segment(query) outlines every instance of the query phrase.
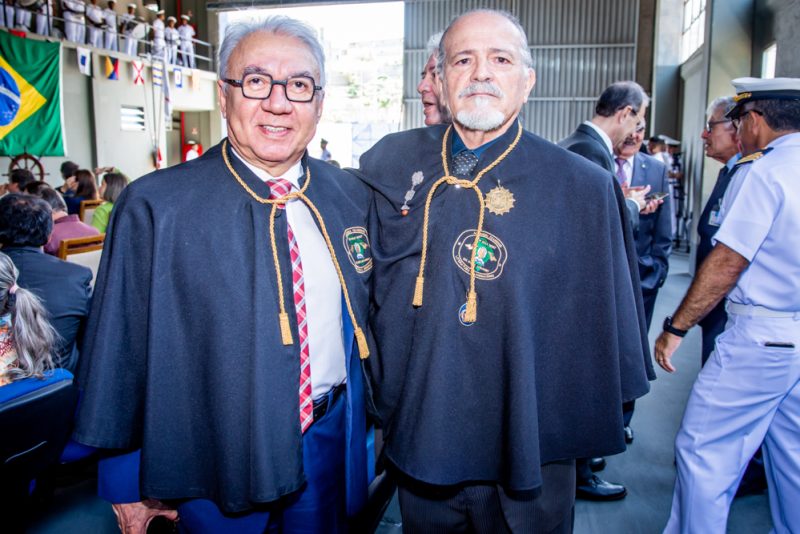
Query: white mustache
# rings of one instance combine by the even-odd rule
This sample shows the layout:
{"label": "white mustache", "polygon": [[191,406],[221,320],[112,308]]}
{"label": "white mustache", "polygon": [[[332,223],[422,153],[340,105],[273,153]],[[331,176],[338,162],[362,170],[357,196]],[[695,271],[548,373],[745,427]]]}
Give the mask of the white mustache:
{"label": "white mustache", "polygon": [[471,84],[458,93],[458,98],[465,98],[477,93],[490,94],[499,98],[503,98],[504,94],[501,89],[489,82],[476,82]]}

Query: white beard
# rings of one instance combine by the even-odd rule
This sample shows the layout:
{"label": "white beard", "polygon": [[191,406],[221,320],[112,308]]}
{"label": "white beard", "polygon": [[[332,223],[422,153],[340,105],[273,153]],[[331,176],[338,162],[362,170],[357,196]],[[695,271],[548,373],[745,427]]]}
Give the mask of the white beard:
{"label": "white beard", "polygon": [[471,110],[463,110],[458,112],[455,118],[461,125],[470,130],[485,131],[490,131],[499,128],[503,123],[505,118],[502,112],[489,107],[489,99],[486,97],[474,97],[474,108]]}

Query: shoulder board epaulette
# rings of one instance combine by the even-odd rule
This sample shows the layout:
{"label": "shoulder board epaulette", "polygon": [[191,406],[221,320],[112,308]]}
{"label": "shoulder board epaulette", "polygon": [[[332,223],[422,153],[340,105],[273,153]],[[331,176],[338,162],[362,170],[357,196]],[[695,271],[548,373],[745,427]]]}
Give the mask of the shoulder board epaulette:
{"label": "shoulder board epaulette", "polygon": [[753,153],[748,155],[741,158],[736,162],[735,166],[739,167],[738,166],[754,162],[761,158],[774,149],[771,147]]}

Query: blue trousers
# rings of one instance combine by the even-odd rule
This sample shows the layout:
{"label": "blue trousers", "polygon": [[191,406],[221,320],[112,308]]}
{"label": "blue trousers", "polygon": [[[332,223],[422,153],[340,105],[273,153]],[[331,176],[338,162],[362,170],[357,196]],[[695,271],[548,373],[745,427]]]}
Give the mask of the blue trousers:
{"label": "blue trousers", "polygon": [[301,534],[332,533],[346,532],[346,515],[345,436],[346,406],[345,395],[339,395],[326,414],[309,428],[303,436],[303,461],[307,483],[302,490],[256,511],[244,514],[231,515],[223,514],[211,500],[195,499],[186,502],[178,507],[180,531],[196,534],[235,532],[239,534],[271,532],[269,533]]}

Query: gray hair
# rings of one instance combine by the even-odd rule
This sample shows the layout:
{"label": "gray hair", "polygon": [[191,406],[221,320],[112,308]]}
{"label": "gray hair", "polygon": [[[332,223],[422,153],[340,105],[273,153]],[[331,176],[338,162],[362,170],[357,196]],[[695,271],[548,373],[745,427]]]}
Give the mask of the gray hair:
{"label": "gray hair", "polygon": [[595,114],[604,117],[611,117],[617,112],[630,105],[637,114],[643,106],[648,106],[650,100],[642,87],[637,83],[633,81],[618,81],[606,88],[600,96],[596,104],[595,110]]}
{"label": "gray hair", "polygon": [[533,60],[528,43],[526,32],[517,18],[512,14],[507,11],[483,8],[476,8],[455,17],[450,23],[444,31],[440,39],[438,51],[437,66],[437,71],[439,75],[443,75],[446,55],[445,46],[446,36],[456,22],[463,17],[477,13],[494,15],[502,17],[511,22],[518,31],[520,40],[518,44],[519,52],[525,67],[533,69]]}
{"label": "gray hair", "polygon": [[11,314],[11,333],[17,358],[12,367],[6,369],[6,374],[12,381],[32,377],[42,378],[44,372],[54,367],[53,356],[59,336],[48,320],[46,310],[38,297],[26,289],[16,286],[18,275],[17,268],[7,255],[0,253],[0,302],[2,306],[2,315]]}
{"label": "gray hair", "polygon": [[442,30],[431,35],[426,45],[426,49],[427,53],[426,61],[432,55],[436,54],[437,58],[438,58],[440,44],[444,32]]}
{"label": "gray hair", "polygon": [[730,111],[734,108],[736,104],[732,96],[723,96],[715,99],[710,103],[706,111],[706,117],[711,117],[716,111],[720,110],[723,117]]}
{"label": "gray hair", "polygon": [[319,86],[325,87],[325,58],[323,49],[317,38],[316,32],[308,25],[295,19],[281,15],[271,16],[261,21],[240,22],[228,26],[218,52],[218,77],[227,78],[227,70],[230,57],[240,42],[246,37],[257,32],[262,32],[296,38],[306,45],[317,63],[320,78],[317,82]]}

